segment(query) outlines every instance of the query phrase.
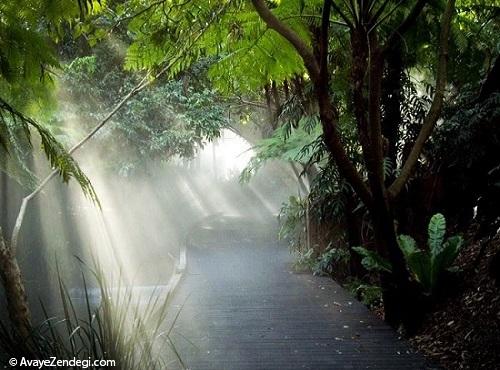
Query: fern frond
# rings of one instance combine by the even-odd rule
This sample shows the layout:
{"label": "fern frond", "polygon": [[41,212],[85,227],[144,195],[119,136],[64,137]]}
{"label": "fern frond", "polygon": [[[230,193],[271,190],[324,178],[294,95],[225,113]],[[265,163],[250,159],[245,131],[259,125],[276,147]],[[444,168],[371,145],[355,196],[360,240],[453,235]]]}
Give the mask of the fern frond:
{"label": "fern frond", "polygon": [[[52,168],[57,171],[62,180],[66,183],[73,177],[80,186],[85,195],[99,205],[99,201],[96,193],[89,179],[80,168],[77,163],[53,135],[39,123],[24,115],[0,97],[0,144],[6,156],[12,152],[14,146],[18,143],[21,138],[27,146],[27,149],[32,149],[31,132],[33,128],[40,136],[42,148]],[[13,127],[20,138],[13,136]]]}

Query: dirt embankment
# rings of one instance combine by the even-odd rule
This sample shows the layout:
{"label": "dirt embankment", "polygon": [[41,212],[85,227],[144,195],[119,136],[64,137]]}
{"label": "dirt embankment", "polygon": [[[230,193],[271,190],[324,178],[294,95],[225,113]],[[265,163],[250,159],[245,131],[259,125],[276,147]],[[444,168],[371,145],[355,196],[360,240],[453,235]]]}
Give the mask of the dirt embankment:
{"label": "dirt embankment", "polygon": [[441,303],[437,304],[432,313],[427,316],[420,333],[411,340],[413,344],[429,357],[439,363],[446,369],[500,369],[500,283],[493,278],[497,265],[492,270],[491,262],[500,251],[500,234],[494,238],[466,244],[459,257],[458,264],[461,271],[449,297]]}

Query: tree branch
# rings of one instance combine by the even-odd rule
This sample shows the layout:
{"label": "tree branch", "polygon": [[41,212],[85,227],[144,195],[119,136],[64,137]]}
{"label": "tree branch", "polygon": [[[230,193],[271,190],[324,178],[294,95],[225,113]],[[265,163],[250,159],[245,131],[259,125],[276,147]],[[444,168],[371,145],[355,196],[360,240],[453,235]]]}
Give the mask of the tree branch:
{"label": "tree branch", "polygon": [[317,80],[319,77],[319,67],[312,51],[300,37],[289,27],[276,18],[272,13],[263,0],[252,0],[252,4],[263,21],[266,23],[268,27],[274,30],[292,44],[303,60],[304,64],[313,80]]}
{"label": "tree branch", "polygon": [[[320,63],[324,65],[322,72],[313,53],[310,49],[298,36],[298,35],[285,25],[273,15],[263,0],[252,0],[253,5],[259,15],[269,27],[273,29],[284,37],[291,43],[302,58],[306,67],[308,70],[315,88],[315,92],[317,96],[324,137],[324,141],[341,174],[350,184],[367,207],[372,201],[372,194],[346,152],[336,126],[338,119],[338,113],[332,103],[330,97],[328,79],[322,78],[327,66],[326,62]],[[326,33],[321,41],[324,52],[319,58],[327,61],[328,47],[328,34],[329,14],[330,10],[326,8],[332,5],[331,0],[325,0],[322,17],[322,33]]]}
{"label": "tree branch", "polygon": [[389,188],[389,195],[393,198],[397,197],[408,180],[413,173],[425,143],[430,136],[441,113],[443,104],[447,75],[448,54],[449,38],[452,18],[455,6],[455,0],[448,0],[441,22],[441,29],[436,84],[436,91],[429,111],[424,120],[423,124],[409,155],[401,170],[400,174]]}
{"label": "tree branch", "polygon": [[245,105],[267,110],[268,108],[268,106],[264,104],[258,102],[250,101],[245,100],[241,98],[237,99],[237,100],[240,104],[241,105]]}
{"label": "tree branch", "polygon": [[325,0],[322,13],[322,19],[320,33],[320,57],[320,68],[319,72],[321,80],[326,80],[328,85],[329,76],[328,69],[328,60],[329,34],[328,36],[329,28],[329,21],[331,8],[332,4],[332,0]]}
{"label": "tree branch", "polygon": [[422,11],[425,5],[427,4],[428,0],[418,0],[412,9],[409,14],[403,21],[391,34],[388,38],[383,48],[383,53],[385,53],[391,46],[394,42],[399,42],[399,38],[405,33],[406,33],[411,26],[415,23],[418,17]]}
{"label": "tree branch", "polygon": [[337,5],[333,2],[331,2],[331,5],[334,9],[339,15],[349,28],[354,28],[354,26],[353,24]]}

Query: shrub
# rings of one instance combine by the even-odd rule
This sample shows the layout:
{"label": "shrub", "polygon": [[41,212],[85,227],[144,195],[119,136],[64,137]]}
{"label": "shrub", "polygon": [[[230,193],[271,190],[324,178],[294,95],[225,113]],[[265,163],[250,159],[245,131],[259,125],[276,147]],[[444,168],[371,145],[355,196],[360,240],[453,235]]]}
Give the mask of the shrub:
{"label": "shrub", "polygon": [[354,278],[345,284],[346,289],[365,305],[372,308],[378,306],[382,303],[382,289],[380,286],[366,283],[358,279]]}
{"label": "shrub", "polygon": [[314,257],[315,251],[311,248],[304,251],[296,250],[292,251],[292,255],[294,256],[293,268],[298,271],[307,270],[312,270],[316,263],[316,258]]}
{"label": "shrub", "polygon": [[[26,358],[32,360],[48,360],[54,357],[60,359],[101,360],[99,359],[115,360],[116,368],[124,370],[149,369],[166,369],[166,361],[159,354],[166,351],[162,350],[166,344],[184,367],[173,343],[169,338],[170,332],[175,322],[165,330],[163,324],[166,318],[169,298],[167,293],[163,297],[157,289],[148,297],[135,296],[131,288],[121,285],[113,287],[105,278],[102,269],[92,272],[97,282],[100,301],[95,308],[95,295],[88,286],[84,275],[82,274],[85,307],[77,307],[75,300],[71,297],[59,273],[59,293],[63,312],[62,317],[51,317],[41,302],[45,320],[33,329],[29,338],[22,338],[5,323],[0,322],[0,366],[9,368],[9,358]],[[90,366],[89,369],[102,368]]]}
{"label": "shrub", "polygon": [[330,275],[334,273],[335,268],[348,263],[350,258],[348,250],[340,248],[331,248],[322,254],[317,260],[313,268],[314,275],[322,275],[326,274]]}
{"label": "shrub", "polygon": [[[411,237],[407,235],[400,235],[398,239],[400,248],[403,253],[408,269],[415,280],[420,283],[426,294],[432,295],[438,287],[443,274],[448,271],[456,258],[463,243],[463,239],[459,236],[454,236],[450,237],[445,240],[446,228],[446,222],[445,217],[439,213],[432,216],[428,226],[428,239],[427,243],[428,249],[424,250],[418,248],[415,240]],[[392,272],[392,267],[389,262],[382,257],[377,252],[361,247],[352,248],[363,257],[362,262],[363,266],[369,271]]]}
{"label": "shrub", "polygon": [[408,267],[414,279],[420,283],[427,294],[432,294],[438,286],[440,279],[445,271],[449,270],[452,264],[456,258],[463,243],[463,239],[459,236],[454,236],[450,237],[445,240],[446,226],[446,221],[444,216],[438,213],[431,217],[428,228],[428,250],[419,249],[414,239],[406,235],[399,236],[399,245],[404,255]]}

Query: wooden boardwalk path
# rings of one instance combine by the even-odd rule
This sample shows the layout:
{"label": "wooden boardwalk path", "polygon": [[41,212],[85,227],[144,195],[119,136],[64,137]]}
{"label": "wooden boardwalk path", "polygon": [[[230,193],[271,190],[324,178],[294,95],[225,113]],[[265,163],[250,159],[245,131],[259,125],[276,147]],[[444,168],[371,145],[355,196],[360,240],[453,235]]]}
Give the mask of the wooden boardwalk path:
{"label": "wooden boardwalk path", "polygon": [[195,370],[218,370],[353,369],[431,369],[422,356],[413,352],[404,341],[398,339],[394,331],[365,308],[331,279],[293,273],[290,265],[291,259],[286,246],[278,246],[271,236],[257,232],[258,226],[243,222],[238,230],[234,221],[223,220],[221,224],[200,226],[193,234],[188,251],[188,266],[186,274],[178,287],[173,300],[173,307],[181,309],[172,333],[172,338],[187,368]]}

